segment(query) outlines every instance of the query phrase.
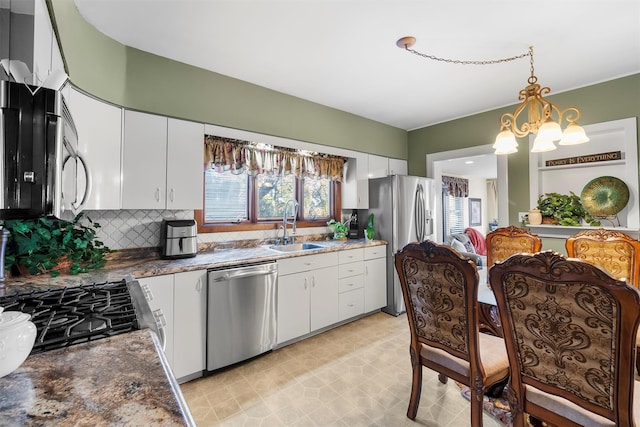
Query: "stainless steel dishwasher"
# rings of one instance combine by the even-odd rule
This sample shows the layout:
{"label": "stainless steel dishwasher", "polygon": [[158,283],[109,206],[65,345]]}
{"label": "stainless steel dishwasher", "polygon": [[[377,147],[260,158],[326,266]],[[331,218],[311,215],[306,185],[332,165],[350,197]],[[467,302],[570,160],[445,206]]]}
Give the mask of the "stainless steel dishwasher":
{"label": "stainless steel dishwasher", "polygon": [[276,343],[276,292],[277,266],[275,262],[253,264],[235,268],[225,268],[209,270],[208,275],[207,336],[207,371],[210,372],[251,358],[273,349]]}

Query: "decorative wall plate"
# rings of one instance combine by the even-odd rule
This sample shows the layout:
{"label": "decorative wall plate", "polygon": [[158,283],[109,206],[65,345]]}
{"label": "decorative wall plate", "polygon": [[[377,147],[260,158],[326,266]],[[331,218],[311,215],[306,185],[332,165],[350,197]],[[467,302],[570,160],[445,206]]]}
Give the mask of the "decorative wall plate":
{"label": "decorative wall plate", "polygon": [[629,198],[629,188],[623,181],[618,178],[611,176],[603,176],[594,179],[587,183],[583,189],[581,195],[581,200],[584,207],[592,216],[597,217],[614,216],[624,208],[628,202]]}

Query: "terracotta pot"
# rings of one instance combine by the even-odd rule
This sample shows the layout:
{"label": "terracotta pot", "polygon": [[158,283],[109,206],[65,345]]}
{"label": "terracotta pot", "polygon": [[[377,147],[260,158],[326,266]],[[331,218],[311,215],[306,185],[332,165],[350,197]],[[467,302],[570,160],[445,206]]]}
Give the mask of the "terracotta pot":
{"label": "terracotta pot", "polygon": [[542,224],[556,224],[559,222],[553,217],[549,217],[543,216],[542,219]]}
{"label": "terracotta pot", "polygon": [[[48,270],[41,269],[36,275],[48,273],[52,271],[59,271],[62,273],[67,273],[72,263],[66,256],[58,259],[58,262],[56,266]],[[21,276],[33,276],[25,266],[19,263],[16,266]]]}

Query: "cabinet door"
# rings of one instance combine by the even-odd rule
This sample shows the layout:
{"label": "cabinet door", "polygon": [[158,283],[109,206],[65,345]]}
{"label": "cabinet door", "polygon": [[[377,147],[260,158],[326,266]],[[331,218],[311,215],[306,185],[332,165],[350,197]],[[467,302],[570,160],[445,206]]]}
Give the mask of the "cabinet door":
{"label": "cabinet door", "polygon": [[303,272],[278,277],[277,331],[277,342],[280,344],[311,332],[309,323],[310,315],[310,307],[309,300],[311,276],[308,272]]}
{"label": "cabinet door", "polygon": [[406,160],[395,159],[393,158],[388,158],[389,166],[389,175],[407,175],[408,171],[408,166]]}
{"label": "cabinet door", "polygon": [[196,373],[200,373],[205,369],[206,339],[206,306],[207,302],[206,291],[207,270],[199,270],[190,272],[178,273],[174,274],[174,333],[173,370],[176,378],[181,378]]}
{"label": "cabinet door", "polygon": [[170,366],[173,368],[174,330],[174,300],[174,275],[163,275],[159,276],[138,279],[141,285],[148,287],[149,291],[148,296],[149,305],[156,318],[161,324],[165,334],[165,354]]}
{"label": "cabinet door", "polygon": [[339,306],[339,291],[338,268],[337,266],[330,267],[311,271],[310,276],[311,283],[310,306],[310,327],[312,331],[337,323],[340,319]]}
{"label": "cabinet door", "polygon": [[38,85],[42,84],[51,72],[51,59],[53,32],[46,5],[44,0],[35,0],[34,7],[34,35],[33,58],[33,65],[27,64],[33,73],[33,84]]}
{"label": "cabinet door", "polygon": [[[86,95],[72,88],[69,93],[69,107],[78,131],[79,145],[79,150],[85,160],[92,179],[92,189],[85,210],[116,210],[121,208],[121,145],[122,123],[122,109]],[[80,176],[78,185],[80,193],[85,184],[84,176]]]}
{"label": "cabinet door", "polygon": [[123,178],[122,209],[166,209],[166,164],[167,132],[167,117],[125,110],[124,117],[123,166],[122,174]]}
{"label": "cabinet door", "polygon": [[388,158],[386,157],[374,155],[369,154],[368,157],[368,178],[375,178],[384,177],[388,175]]}
{"label": "cabinet door", "polygon": [[204,124],[174,119],[168,118],[167,172],[167,195],[166,208],[175,210],[182,209],[202,209],[203,203],[203,164]]}
{"label": "cabinet door", "polygon": [[387,305],[386,272],[386,258],[378,258],[365,261],[364,285],[365,295],[364,299],[365,303],[364,312],[367,313],[381,308]]}

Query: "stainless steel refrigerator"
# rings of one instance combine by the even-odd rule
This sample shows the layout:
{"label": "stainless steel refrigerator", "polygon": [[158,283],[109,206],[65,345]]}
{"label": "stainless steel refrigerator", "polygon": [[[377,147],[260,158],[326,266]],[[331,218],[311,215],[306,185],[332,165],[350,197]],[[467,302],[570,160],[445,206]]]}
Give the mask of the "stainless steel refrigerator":
{"label": "stainless steel refrigerator", "polygon": [[435,208],[436,193],[435,182],[432,178],[397,175],[369,180],[369,213],[374,213],[374,227],[376,231],[375,238],[387,241],[387,306],[382,310],[396,316],[406,311],[399,280],[394,263],[394,254],[410,242],[421,241],[428,239],[434,240],[433,212]]}

